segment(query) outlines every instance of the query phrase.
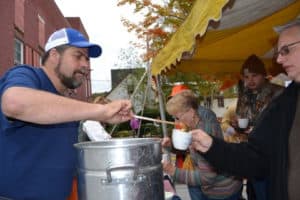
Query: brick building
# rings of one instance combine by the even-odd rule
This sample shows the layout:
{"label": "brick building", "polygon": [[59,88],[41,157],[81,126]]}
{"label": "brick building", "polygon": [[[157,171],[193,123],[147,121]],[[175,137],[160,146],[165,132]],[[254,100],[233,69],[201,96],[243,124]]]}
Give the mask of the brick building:
{"label": "brick building", "polygon": [[[52,32],[63,27],[72,27],[82,32],[88,37],[80,18],[76,17],[69,18],[64,17],[54,0],[1,0],[0,5],[0,76],[2,76],[6,70],[18,64],[27,64],[40,67],[41,57],[44,53],[44,46],[47,39]],[[76,99],[87,100],[91,93],[91,86],[90,75],[81,87],[69,93]]]}

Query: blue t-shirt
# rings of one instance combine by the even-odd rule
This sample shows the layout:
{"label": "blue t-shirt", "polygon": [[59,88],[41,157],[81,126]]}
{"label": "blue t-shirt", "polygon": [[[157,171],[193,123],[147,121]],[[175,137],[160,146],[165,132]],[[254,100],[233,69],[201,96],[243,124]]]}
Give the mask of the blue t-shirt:
{"label": "blue t-shirt", "polygon": [[[72,179],[75,173],[76,157],[76,151],[72,144],[77,143],[78,122],[64,123],[48,125],[43,125],[35,124],[13,119],[8,119],[3,113],[0,106],[0,197],[2,196],[18,200],[24,199],[37,200],[65,200],[71,191]],[[3,92],[9,87],[18,86],[32,88],[50,92],[59,95],[57,91],[45,73],[42,69],[23,65],[10,69],[0,80],[0,104]],[[47,105],[51,108],[51,104]]]}

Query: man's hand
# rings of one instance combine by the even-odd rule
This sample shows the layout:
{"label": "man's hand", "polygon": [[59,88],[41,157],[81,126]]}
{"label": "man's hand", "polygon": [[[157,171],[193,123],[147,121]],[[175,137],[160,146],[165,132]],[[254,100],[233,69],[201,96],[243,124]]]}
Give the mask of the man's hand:
{"label": "man's hand", "polygon": [[191,148],[201,152],[204,153],[208,151],[212,144],[213,139],[207,133],[200,129],[196,129],[191,131],[192,135],[192,141]]}
{"label": "man's hand", "polygon": [[116,100],[112,102],[104,105],[102,106],[105,106],[105,113],[103,113],[105,117],[104,122],[110,123],[112,124],[124,122],[129,120],[133,117],[133,113],[131,109],[132,107],[132,105],[130,101],[128,100]]}

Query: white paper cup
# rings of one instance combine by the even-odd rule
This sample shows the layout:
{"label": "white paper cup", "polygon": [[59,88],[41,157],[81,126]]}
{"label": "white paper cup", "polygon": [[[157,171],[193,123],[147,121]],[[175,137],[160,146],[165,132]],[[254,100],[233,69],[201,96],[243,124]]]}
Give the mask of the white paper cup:
{"label": "white paper cup", "polygon": [[239,118],[238,120],[238,124],[239,128],[247,128],[248,127],[249,119],[247,118]]}
{"label": "white paper cup", "polygon": [[191,144],[192,138],[192,134],[188,132],[182,131],[178,129],[173,129],[172,134],[172,142],[174,147],[179,150],[186,150],[189,146]]}

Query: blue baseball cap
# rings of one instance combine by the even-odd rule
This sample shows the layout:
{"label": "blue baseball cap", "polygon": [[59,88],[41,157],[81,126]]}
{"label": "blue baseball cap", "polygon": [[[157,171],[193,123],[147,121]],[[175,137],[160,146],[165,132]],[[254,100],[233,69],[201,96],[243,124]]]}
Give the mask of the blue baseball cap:
{"label": "blue baseball cap", "polygon": [[62,28],[62,29],[55,31],[49,38],[45,46],[45,50],[46,52],[53,48],[54,48],[61,45],[68,45],[80,48],[88,48],[88,53],[89,57],[96,57],[100,56],[102,52],[102,48],[99,45],[95,44],[89,42],[82,33],[77,30],[70,28]]}

